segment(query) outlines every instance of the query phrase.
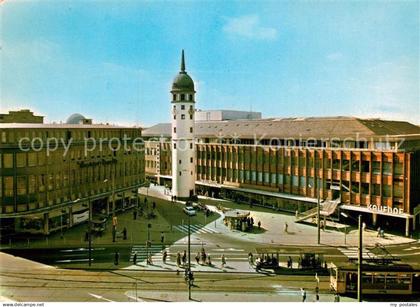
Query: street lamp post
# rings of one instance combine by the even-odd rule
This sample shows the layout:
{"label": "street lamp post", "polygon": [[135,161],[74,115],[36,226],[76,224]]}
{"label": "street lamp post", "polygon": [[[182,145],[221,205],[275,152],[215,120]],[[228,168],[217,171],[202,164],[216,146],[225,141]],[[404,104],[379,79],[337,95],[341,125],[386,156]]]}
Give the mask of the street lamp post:
{"label": "street lamp post", "polygon": [[88,247],[89,251],[89,266],[91,266],[92,258],[92,222],[92,207],[90,198],[88,199],[89,209],[89,228],[88,226],[89,231],[88,235],[89,243]]}
{"label": "street lamp post", "polygon": [[362,256],[363,248],[363,238],[362,219],[362,215],[359,215],[358,220],[359,234],[359,238],[358,247],[359,245],[358,252],[358,273],[357,292],[357,296],[358,302],[362,302],[362,268],[363,254]]}
{"label": "street lamp post", "polygon": [[191,272],[191,249],[190,238],[191,230],[190,232],[191,223],[190,219],[191,219],[190,215],[188,213],[188,280],[188,286],[189,296],[189,300],[191,300],[191,285],[192,281],[190,280]]}
{"label": "street lamp post", "polygon": [[317,207],[317,244],[320,245],[320,235],[321,237],[320,230],[320,191],[318,188]]}
{"label": "street lamp post", "polygon": [[153,226],[149,223],[148,222],[147,229],[147,237],[146,250],[146,254],[147,260],[146,258],[146,263],[149,264],[149,245],[151,245],[150,236],[150,228]]}
{"label": "street lamp post", "polygon": [[[344,236],[344,244],[346,247],[346,242],[347,228],[347,224],[345,225]],[[348,218],[348,215],[342,212],[339,214],[343,216],[343,217]]]}

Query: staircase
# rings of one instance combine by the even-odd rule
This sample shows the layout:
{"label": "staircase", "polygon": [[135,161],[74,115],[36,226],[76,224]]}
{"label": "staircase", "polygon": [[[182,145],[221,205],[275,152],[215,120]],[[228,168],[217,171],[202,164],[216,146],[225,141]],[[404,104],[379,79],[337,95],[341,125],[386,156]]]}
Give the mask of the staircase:
{"label": "staircase", "polygon": [[[334,213],[338,205],[340,204],[341,200],[342,199],[338,198],[334,200],[327,200],[323,201],[320,205],[320,217],[327,217]],[[297,214],[295,222],[301,222],[313,217],[317,217],[317,207],[313,208],[311,208],[311,209]]]}

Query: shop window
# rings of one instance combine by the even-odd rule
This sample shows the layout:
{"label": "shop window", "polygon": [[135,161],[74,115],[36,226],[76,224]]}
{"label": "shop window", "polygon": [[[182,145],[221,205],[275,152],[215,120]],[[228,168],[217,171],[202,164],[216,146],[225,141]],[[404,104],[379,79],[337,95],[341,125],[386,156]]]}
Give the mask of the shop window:
{"label": "shop window", "polygon": [[338,170],[340,169],[340,160],[338,159],[333,159],[333,169]]}
{"label": "shop window", "polygon": [[293,186],[298,187],[299,185],[299,177],[297,176],[292,176],[292,182]]}
{"label": "shop window", "polygon": [[300,176],[299,181],[299,185],[302,187],[306,186],[306,177],[302,176]]}
{"label": "shop window", "polygon": [[393,189],[394,189],[393,194],[394,192],[394,197],[399,198],[403,198],[404,191],[403,184],[395,184],[394,182]]}
{"label": "shop window", "polygon": [[275,173],[271,173],[271,183],[276,184],[277,178],[276,174]]}
{"label": "shop window", "polygon": [[278,180],[277,181],[279,185],[283,185],[284,181],[283,183],[283,174],[277,174],[277,178]]}

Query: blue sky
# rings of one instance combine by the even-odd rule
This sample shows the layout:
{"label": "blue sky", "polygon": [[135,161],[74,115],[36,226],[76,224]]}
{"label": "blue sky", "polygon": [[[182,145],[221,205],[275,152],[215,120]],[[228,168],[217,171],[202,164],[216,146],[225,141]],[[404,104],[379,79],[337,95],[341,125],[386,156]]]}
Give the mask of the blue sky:
{"label": "blue sky", "polygon": [[5,1],[0,3],[0,112],[26,107],[46,116],[47,121],[64,121],[72,113],[81,113],[97,122],[146,125],[169,121],[169,90],[173,78],[179,70],[180,50],[185,48],[187,70],[195,81],[197,90],[197,109],[237,109],[262,111],[264,117],[343,116],[378,117],[420,123],[419,66],[419,1],[150,1]]}

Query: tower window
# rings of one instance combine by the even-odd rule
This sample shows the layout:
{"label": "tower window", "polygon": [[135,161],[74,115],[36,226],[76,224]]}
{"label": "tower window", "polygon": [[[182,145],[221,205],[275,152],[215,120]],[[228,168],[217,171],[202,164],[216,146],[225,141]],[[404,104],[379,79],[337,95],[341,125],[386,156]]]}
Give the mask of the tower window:
{"label": "tower window", "polygon": [[190,143],[190,149],[193,149],[193,143]]}
{"label": "tower window", "polygon": [[176,109],[176,105],[173,106],[173,110],[175,113]]}
{"label": "tower window", "polygon": [[176,94],[173,94],[173,101],[177,100],[176,99]]}
{"label": "tower window", "polygon": [[192,120],[193,119],[193,115],[191,113],[190,115],[190,119]]}
{"label": "tower window", "polygon": [[176,115],[174,115],[173,117],[174,121],[176,119]]}
{"label": "tower window", "polygon": [[193,133],[193,129],[194,128],[190,127],[190,133]]}
{"label": "tower window", "polygon": [[176,149],[176,143],[172,144],[174,145],[174,149]]}
{"label": "tower window", "polygon": [[185,105],[181,105],[181,110],[185,110]]}
{"label": "tower window", "polygon": [[181,117],[181,119],[185,119],[185,114],[182,114]]}
{"label": "tower window", "polygon": [[193,157],[190,158],[190,163],[193,163]]}
{"label": "tower window", "polygon": [[183,175],[181,174],[183,173],[179,172],[179,176]]}
{"label": "tower window", "polygon": [[179,160],[179,164],[183,163],[182,162],[182,160]]}
{"label": "tower window", "polygon": [[176,127],[173,128],[174,133],[176,133]]}
{"label": "tower window", "polygon": [[185,99],[185,94],[181,94],[181,100],[184,101]]}
{"label": "tower window", "polygon": [[190,112],[191,111],[193,111],[193,106],[191,104],[189,107]]}

